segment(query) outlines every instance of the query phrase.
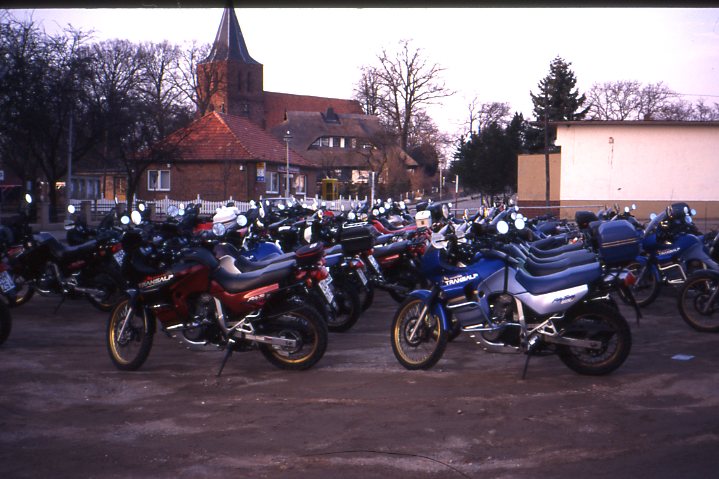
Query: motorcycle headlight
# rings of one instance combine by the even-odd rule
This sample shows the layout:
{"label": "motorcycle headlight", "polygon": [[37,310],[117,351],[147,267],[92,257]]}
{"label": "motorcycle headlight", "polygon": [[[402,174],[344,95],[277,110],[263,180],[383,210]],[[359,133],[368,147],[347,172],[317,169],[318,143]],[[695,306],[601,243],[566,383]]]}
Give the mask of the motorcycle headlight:
{"label": "motorcycle headlight", "polygon": [[224,224],[220,223],[214,223],[212,229],[213,233],[217,236],[222,236],[226,233],[226,228]]}

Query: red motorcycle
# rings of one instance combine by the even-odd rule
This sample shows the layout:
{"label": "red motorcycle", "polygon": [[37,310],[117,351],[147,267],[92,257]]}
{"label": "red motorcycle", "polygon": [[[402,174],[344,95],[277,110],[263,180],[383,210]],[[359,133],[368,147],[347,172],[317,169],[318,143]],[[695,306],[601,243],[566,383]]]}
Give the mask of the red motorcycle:
{"label": "red motorcycle", "polygon": [[150,352],[157,323],[165,333],[177,335],[193,348],[213,348],[226,350],[218,376],[233,352],[258,348],[271,363],[282,369],[305,370],[317,363],[324,354],[327,343],[327,325],[307,300],[308,290],[327,277],[328,273],[323,264],[324,249],[320,243],[300,248],[293,260],[273,264],[256,271],[241,273],[235,268],[233,258],[217,258],[207,249],[199,247],[167,252],[147,246],[138,230],[130,230],[123,235],[122,243],[127,255],[123,262],[123,274],[133,287],[128,292],[128,298],[112,309],[107,328],[107,345],[111,360],[119,370],[135,370],[142,366]]}

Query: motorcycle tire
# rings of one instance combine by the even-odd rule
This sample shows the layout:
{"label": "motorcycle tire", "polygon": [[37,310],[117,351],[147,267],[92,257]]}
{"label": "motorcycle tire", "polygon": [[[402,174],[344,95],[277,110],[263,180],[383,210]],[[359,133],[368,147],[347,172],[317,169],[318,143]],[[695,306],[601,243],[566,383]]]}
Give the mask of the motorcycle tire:
{"label": "motorcycle tire", "polygon": [[[644,307],[652,303],[658,296],[660,289],[660,283],[650,269],[646,271],[643,278],[639,277],[642,267],[641,263],[633,262],[625,267],[632,272],[637,279],[635,284],[631,287],[637,306]],[[629,300],[620,291],[619,296],[626,304],[629,304]]]}
{"label": "motorcycle tire", "polygon": [[[150,318],[143,308],[134,308],[131,312],[128,299],[117,304],[113,309],[109,318],[106,337],[108,352],[113,363],[117,369],[125,371],[133,371],[139,369],[148,357],[152,347],[154,335],[154,318]],[[131,314],[123,331],[122,329],[129,312]]]}
{"label": "motorcycle tire", "polygon": [[297,345],[291,349],[284,347],[265,344],[260,344],[259,348],[264,357],[272,364],[280,369],[291,370],[306,370],[315,365],[322,357],[326,349],[328,339],[327,324],[313,308],[307,306],[303,306],[264,320],[257,327],[258,331],[265,335],[297,340]]}
{"label": "motorcycle tire", "polygon": [[16,285],[17,292],[15,296],[15,300],[8,303],[8,305],[12,308],[20,306],[28,302],[34,295],[35,291],[33,287],[28,283],[26,279],[18,275],[16,275],[12,278]]}
{"label": "motorcycle tire", "polygon": [[568,367],[579,374],[596,376],[609,374],[622,365],[630,353],[632,342],[630,329],[626,320],[618,311],[610,306],[595,302],[591,304],[585,304],[569,314],[560,327],[560,335],[565,338],[586,339],[602,342],[603,346],[599,351],[566,345],[557,345],[557,350],[560,360]]}
{"label": "motorcycle tire", "polygon": [[8,338],[12,328],[12,319],[9,307],[4,303],[0,301],[0,345],[2,345]]}
{"label": "motorcycle tire", "polygon": [[435,314],[426,314],[421,323],[418,327],[414,337],[411,337],[425,304],[421,299],[414,297],[409,297],[399,307],[393,319],[391,333],[391,342],[394,355],[403,367],[410,370],[429,369],[435,365],[442,357],[448,341],[448,333],[442,326],[440,319]]}
{"label": "motorcycle tire", "polygon": [[108,312],[125,297],[125,284],[119,271],[111,270],[102,272],[93,278],[92,282],[92,286],[103,290],[105,294],[98,296],[86,295],[87,299],[94,307],[103,312]]}
{"label": "motorcycle tire", "polygon": [[335,300],[338,310],[327,322],[329,332],[343,332],[347,331],[355,325],[359,318],[362,311],[359,294],[357,289],[347,282],[336,282],[334,285]]}
{"label": "motorcycle tire", "polygon": [[719,287],[719,277],[695,276],[689,278],[684,284],[680,292],[678,299],[678,305],[680,313],[685,322],[694,329],[701,332],[719,332],[719,293],[716,292]]}

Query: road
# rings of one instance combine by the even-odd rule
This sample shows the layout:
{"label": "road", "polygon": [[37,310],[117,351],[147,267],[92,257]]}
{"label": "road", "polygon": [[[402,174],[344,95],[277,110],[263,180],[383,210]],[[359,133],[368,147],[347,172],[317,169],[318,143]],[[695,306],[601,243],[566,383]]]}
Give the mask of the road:
{"label": "road", "polygon": [[103,342],[107,316],[83,301],[68,301],[55,313],[57,299],[35,298],[14,312],[14,330],[0,351],[0,476],[4,478],[222,478],[305,478],[309,477],[392,478],[710,478],[719,476],[719,336],[692,331],[678,316],[675,297],[668,293],[647,309],[639,327],[628,309],[623,309],[632,326],[633,350],[625,365],[607,378],[575,375],[554,356],[532,358],[526,380],[520,379],[524,356],[485,353],[464,334],[450,344],[444,357],[431,371],[406,371],[394,360],[389,341],[389,326],[396,304],[382,292],[352,331],[331,335],[327,353],[316,367],[306,372],[287,372],[272,367],[257,351],[233,355],[221,378],[216,375],[223,353],[187,351],[175,340],[158,333],[149,359],[139,372],[119,372],[112,366]]}

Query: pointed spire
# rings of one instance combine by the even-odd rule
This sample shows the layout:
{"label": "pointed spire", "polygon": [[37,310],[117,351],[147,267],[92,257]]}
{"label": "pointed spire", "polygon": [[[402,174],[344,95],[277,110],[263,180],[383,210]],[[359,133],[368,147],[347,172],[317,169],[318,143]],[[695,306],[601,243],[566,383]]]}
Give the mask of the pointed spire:
{"label": "pointed spire", "polygon": [[205,62],[221,61],[226,60],[238,60],[246,64],[260,64],[250,56],[241,31],[231,0],[229,0],[225,8],[215,40],[210,53]]}

